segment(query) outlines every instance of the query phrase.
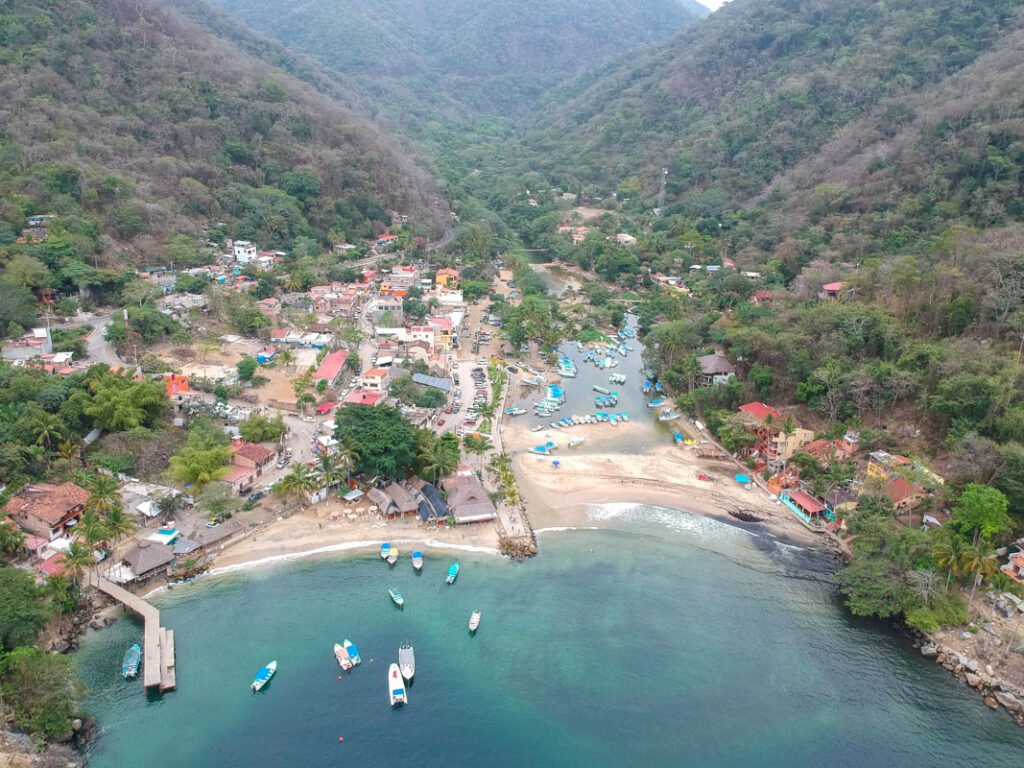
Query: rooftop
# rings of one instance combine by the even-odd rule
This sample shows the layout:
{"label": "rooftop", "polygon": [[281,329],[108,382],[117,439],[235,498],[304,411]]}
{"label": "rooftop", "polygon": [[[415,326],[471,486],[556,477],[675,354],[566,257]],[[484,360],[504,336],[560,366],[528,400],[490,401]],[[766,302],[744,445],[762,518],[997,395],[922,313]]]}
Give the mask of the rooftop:
{"label": "rooftop", "polygon": [[74,508],[85,504],[89,496],[89,492],[70,482],[66,482],[59,485],[44,483],[35,483],[27,485],[23,491],[9,500],[3,509],[11,515],[19,514],[32,516],[50,525],[56,524]]}
{"label": "rooftop", "polygon": [[239,448],[234,455],[249,459],[259,464],[269,460],[275,455],[274,451],[256,443],[246,443]]}
{"label": "rooftop", "polygon": [[321,363],[314,375],[314,379],[326,379],[329,381],[334,381],[342,370],[349,356],[348,350],[337,350],[328,354]]}
{"label": "rooftop", "polygon": [[749,414],[762,421],[764,421],[769,414],[775,419],[779,420],[784,418],[783,414],[776,409],[761,402],[752,402],[740,406],[739,411]]}

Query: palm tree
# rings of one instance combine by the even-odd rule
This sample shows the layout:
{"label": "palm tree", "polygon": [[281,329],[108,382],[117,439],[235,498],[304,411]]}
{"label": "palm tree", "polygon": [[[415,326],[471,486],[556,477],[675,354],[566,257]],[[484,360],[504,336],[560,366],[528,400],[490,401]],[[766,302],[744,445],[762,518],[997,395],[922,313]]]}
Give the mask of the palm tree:
{"label": "palm tree", "polygon": [[309,467],[305,464],[294,464],[291,473],[284,477],[278,484],[279,493],[284,496],[295,494],[301,503],[308,503],[311,498],[318,488],[318,482]]}
{"label": "palm tree", "polygon": [[973,575],[973,584],[968,606],[970,608],[979,582],[986,577],[990,577],[998,571],[998,562],[995,547],[988,540],[981,540],[978,545],[968,548],[963,562],[964,570]]}
{"label": "palm tree", "polygon": [[88,481],[87,486],[89,496],[85,504],[86,509],[99,514],[107,514],[119,502],[119,483],[112,477],[101,474],[96,474]]}
{"label": "palm tree", "polygon": [[947,569],[946,591],[948,591],[950,581],[953,574],[959,575],[967,546],[963,539],[951,530],[943,529],[944,533],[933,549],[933,556],[939,566]]}
{"label": "palm tree", "polygon": [[476,454],[480,457],[480,471],[482,476],[483,466],[483,455],[493,447],[486,436],[466,435],[463,441],[468,452]]}
{"label": "palm tree", "polygon": [[64,436],[63,432],[64,426],[59,418],[52,414],[42,412],[34,415],[28,425],[28,429],[35,437],[35,444],[49,448],[54,440],[61,440]]}
{"label": "palm tree", "polygon": [[108,527],[109,533],[113,538],[115,546],[121,539],[131,535],[138,527],[136,521],[124,512],[120,505],[115,505],[107,514],[106,522]]}
{"label": "palm tree", "polygon": [[314,468],[314,473],[320,489],[328,489],[340,483],[342,476],[342,466],[340,461],[337,456],[328,454],[321,454],[318,464]]}
{"label": "palm tree", "polygon": [[63,574],[54,574],[49,576],[41,591],[45,594],[51,596],[60,616],[68,609],[74,610],[77,606],[79,596],[77,583]]}
{"label": "palm tree", "polygon": [[11,522],[5,520],[6,514],[0,508],[0,554],[4,554],[14,556],[24,553],[26,549],[25,544],[25,536],[17,526]]}
{"label": "palm tree", "polygon": [[76,579],[96,561],[92,550],[88,545],[81,541],[76,540],[71,542],[69,549],[65,556],[63,563],[65,569]]}
{"label": "palm tree", "polygon": [[57,445],[56,453],[59,458],[71,461],[80,457],[80,446],[76,440],[68,439]]}
{"label": "palm tree", "polygon": [[289,349],[283,349],[276,354],[276,359],[279,364],[290,367],[293,371],[292,365],[295,361],[295,356]]}
{"label": "palm tree", "polygon": [[345,474],[346,484],[350,483],[351,472],[356,462],[360,457],[357,447],[351,442],[344,442],[336,454],[339,461],[345,468]]}
{"label": "palm tree", "polygon": [[458,456],[452,454],[440,440],[435,440],[422,448],[418,456],[419,460],[423,462],[423,471],[433,474],[435,486],[440,475],[447,475],[455,471],[458,467]]}
{"label": "palm tree", "polygon": [[507,453],[502,452],[493,456],[492,457],[488,465],[491,470],[502,477],[508,472],[511,466],[511,460]]}

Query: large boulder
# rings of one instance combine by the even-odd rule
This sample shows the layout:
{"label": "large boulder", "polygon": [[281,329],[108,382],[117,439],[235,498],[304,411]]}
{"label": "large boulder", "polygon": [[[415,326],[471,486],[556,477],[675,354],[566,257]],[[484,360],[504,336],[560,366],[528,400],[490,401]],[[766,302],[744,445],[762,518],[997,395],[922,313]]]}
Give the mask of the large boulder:
{"label": "large boulder", "polygon": [[1021,708],[1021,703],[1014,695],[1000,691],[996,691],[994,694],[996,701],[1001,705],[1012,712],[1018,712]]}
{"label": "large boulder", "polygon": [[921,654],[926,657],[932,658],[937,656],[938,652],[936,647],[934,643],[929,643],[922,646],[920,650]]}
{"label": "large boulder", "polygon": [[980,676],[971,672],[967,672],[965,676],[965,680],[968,685],[973,688],[978,688],[981,682]]}

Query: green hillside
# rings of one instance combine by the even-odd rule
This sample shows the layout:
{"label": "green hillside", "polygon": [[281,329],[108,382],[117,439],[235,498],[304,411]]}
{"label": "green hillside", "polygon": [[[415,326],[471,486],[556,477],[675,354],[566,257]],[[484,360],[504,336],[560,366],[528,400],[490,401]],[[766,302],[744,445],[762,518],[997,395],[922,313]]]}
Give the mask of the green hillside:
{"label": "green hillside", "polygon": [[[52,0],[5,2],[0,11],[0,79],[4,84],[0,177],[0,244],[9,246],[31,214],[55,214],[46,243],[32,248],[32,255],[58,274],[79,259],[95,266],[148,263],[164,259],[168,242],[186,237],[197,243],[216,224],[218,233],[255,239],[262,247],[288,247],[298,236],[360,238],[382,230],[392,209],[412,214],[425,231],[441,231],[445,215],[433,180],[413,163],[406,151],[337,101],[345,89],[323,75],[322,94],[274,66],[207,32],[172,9],[151,2]],[[303,72],[318,87],[313,64]],[[54,287],[70,288],[59,276]]]}
{"label": "green hillside", "polygon": [[311,54],[328,66],[355,79],[374,92],[412,104],[414,109],[441,101],[440,111],[444,113],[447,99],[476,112],[514,116],[545,90],[567,78],[651,42],[660,40],[699,18],[679,0],[646,0],[626,4],[611,0],[524,0],[512,3],[501,0],[324,0],[303,3],[296,0],[217,0],[218,5],[249,25],[280,40],[294,50]]}

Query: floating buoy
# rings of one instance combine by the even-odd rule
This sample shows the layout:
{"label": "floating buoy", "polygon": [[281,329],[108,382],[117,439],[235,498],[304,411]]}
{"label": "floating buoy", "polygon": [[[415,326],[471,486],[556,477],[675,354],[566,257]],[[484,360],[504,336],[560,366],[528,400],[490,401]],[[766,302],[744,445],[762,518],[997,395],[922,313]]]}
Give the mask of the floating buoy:
{"label": "floating buoy", "polygon": [[343,737],[339,737],[338,742],[339,740],[339,744],[340,743],[344,742],[344,738]]}
{"label": "floating buoy", "polygon": [[340,674],[337,679],[340,680],[344,679],[343,678]]}

